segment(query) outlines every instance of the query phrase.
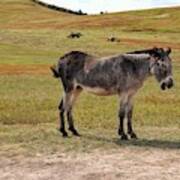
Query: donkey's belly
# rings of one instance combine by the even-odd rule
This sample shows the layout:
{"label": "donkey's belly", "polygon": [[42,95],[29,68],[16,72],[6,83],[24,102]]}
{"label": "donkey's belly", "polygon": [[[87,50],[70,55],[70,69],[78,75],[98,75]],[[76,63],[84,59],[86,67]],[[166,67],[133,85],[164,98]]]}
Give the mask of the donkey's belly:
{"label": "donkey's belly", "polygon": [[84,89],[82,90],[84,90],[90,93],[101,96],[107,96],[116,94],[114,90],[110,89],[106,90],[108,89],[104,89],[99,87],[90,87],[82,85],[78,85]]}

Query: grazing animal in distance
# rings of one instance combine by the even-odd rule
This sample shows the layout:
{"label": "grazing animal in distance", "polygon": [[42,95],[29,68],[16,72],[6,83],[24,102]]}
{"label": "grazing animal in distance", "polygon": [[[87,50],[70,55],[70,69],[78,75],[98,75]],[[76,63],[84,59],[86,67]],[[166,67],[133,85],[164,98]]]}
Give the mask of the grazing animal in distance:
{"label": "grazing animal in distance", "polygon": [[[80,93],[84,90],[91,93],[102,96],[114,95],[118,95],[120,107],[118,112],[119,122],[118,134],[121,136],[121,139],[126,140],[128,139],[128,135],[132,138],[137,138],[132,126],[133,98],[136,93],[142,86],[144,81],[150,76],[154,76],[159,83],[162,90],[173,87],[173,83],[172,68],[171,59],[169,55],[171,52],[170,48],[165,49],[161,48],[152,48],[143,50],[130,52],[122,54],[115,55],[110,57],[98,58],[86,53],[78,51],[73,51],[66,54],[59,59],[57,66],[51,67],[52,72],[56,78],[60,78],[63,86],[64,93],[59,105],[60,117],[60,131],[64,137],[68,136],[68,135],[65,129],[64,112],[67,116],[67,121],[69,125],[69,129],[74,135],[79,136],[79,132],[75,129],[74,122],[72,112],[74,105],[75,101],[78,97]],[[127,128],[128,130],[126,135],[124,128],[124,121],[127,117]]]}
{"label": "grazing animal in distance", "polygon": [[74,32],[70,33],[67,37],[72,39],[77,38],[79,38],[83,35],[79,32]]}
{"label": "grazing animal in distance", "polygon": [[120,42],[120,39],[116,37],[112,36],[110,37],[108,37],[107,41],[114,42]]}

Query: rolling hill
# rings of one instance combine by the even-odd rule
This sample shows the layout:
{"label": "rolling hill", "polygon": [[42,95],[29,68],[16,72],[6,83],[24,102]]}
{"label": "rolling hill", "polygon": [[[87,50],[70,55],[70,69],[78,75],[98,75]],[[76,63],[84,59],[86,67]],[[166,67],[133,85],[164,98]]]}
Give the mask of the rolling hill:
{"label": "rolling hill", "polygon": [[126,31],[148,31],[152,32],[156,31],[169,32],[173,32],[180,33],[180,7],[174,8],[167,8],[151,10],[137,11],[107,14],[102,15],[84,16],[79,16],[61,12],[54,11],[42,6],[35,3],[30,0],[3,0],[0,3],[1,12],[0,10],[0,28],[3,29],[53,29],[76,28],[92,28],[111,27]]}

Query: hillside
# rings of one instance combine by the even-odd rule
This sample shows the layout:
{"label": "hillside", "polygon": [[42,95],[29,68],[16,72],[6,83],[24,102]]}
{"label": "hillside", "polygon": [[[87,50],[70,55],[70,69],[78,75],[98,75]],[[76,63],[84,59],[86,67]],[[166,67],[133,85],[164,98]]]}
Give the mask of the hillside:
{"label": "hillside", "polygon": [[180,7],[174,8],[168,8],[152,10],[136,11],[110,14],[89,16],[78,16],[66,13],[54,11],[42,6],[35,3],[30,0],[3,0],[0,3],[1,12],[0,10],[0,28],[3,29],[43,29],[41,28],[51,29],[78,28],[111,27],[126,31],[148,31],[152,32],[156,31],[169,32],[173,32],[180,33]]}

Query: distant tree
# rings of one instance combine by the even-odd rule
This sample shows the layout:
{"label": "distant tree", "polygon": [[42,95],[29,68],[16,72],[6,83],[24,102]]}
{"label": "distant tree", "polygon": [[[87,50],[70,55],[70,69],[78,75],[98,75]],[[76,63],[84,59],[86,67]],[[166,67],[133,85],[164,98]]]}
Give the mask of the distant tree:
{"label": "distant tree", "polygon": [[83,13],[81,9],[78,11],[79,16],[80,15],[83,15]]}

